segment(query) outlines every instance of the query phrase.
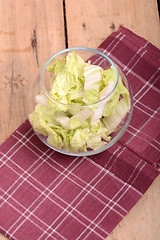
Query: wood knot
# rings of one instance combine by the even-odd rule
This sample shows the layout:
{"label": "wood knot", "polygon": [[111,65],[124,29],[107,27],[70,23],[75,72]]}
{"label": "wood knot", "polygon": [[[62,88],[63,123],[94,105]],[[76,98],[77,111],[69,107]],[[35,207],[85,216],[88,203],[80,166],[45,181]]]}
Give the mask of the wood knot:
{"label": "wood knot", "polygon": [[113,21],[112,24],[110,27],[110,28],[113,32],[115,29],[115,25]]}
{"label": "wood knot", "polygon": [[82,26],[85,31],[86,31],[86,24],[84,23],[82,23]]}
{"label": "wood knot", "polygon": [[33,50],[35,50],[35,53],[37,65],[39,68],[39,62],[38,55],[37,44],[36,31],[36,29],[34,29],[33,32],[33,37],[31,39],[31,45]]}
{"label": "wood knot", "polygon": [[36,30],[34,28],[33,33],[33,37],[31,39],[31,45],[33,49],[36,49],[37,43],[36,34]]}

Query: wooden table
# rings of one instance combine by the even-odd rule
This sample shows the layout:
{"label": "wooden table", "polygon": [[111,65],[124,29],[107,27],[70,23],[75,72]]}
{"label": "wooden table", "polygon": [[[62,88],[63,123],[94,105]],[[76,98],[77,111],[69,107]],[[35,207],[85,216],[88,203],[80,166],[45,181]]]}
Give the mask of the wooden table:
{"label": "wooden table", "polygon": [[[95,48],[112,32],[118,29],[119,25],[123,25],[148,40],[157,47],[160,47],[160,27],[157,4],[157,0],[73,0],[12,0],[0,0],[0,97],[0,140],[1,144],[26,118],[33,109],[34,97],[39,88],[38,77],[38,71],[47,59],[54,53],[67,47],[80,46],[86,46]],[[120,223],[109,236],[107,240],[139,240],[143,239],[148,240],[160,240],[160,177],[158,177],[141,199],[136,205]]]}

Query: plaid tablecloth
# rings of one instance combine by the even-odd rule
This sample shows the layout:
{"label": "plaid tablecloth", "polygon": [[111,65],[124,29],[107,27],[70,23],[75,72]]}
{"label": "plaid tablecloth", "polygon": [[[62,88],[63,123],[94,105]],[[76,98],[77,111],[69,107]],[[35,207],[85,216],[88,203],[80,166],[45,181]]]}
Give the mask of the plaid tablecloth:
{"label": "plaid tablecloth", "polygon": [[[137,202],[152,183],[159,173],[157,169],[160,165],[159,151],[160,139],[160,113],[159,109],[160,97],[160,51],[155,47],[145,40],[123,27],[120,27],[118,31],[112,34],[102,43],[98,49],[108,55],[121,68],[131,84],[134,96],[134,111],[131,123],[123,137],[112,147],[106,151],[97,155],[86,157],[74,157],[62,155],[50,149],[41,142],[34,133],[30,124],[27,119],[0,147],[0,220],[0,231],[12,239],[25,240],[48,240],[46,239],[65,240],[104,239],[114,228]],[[102,60],[97,59],[97,64]]]}

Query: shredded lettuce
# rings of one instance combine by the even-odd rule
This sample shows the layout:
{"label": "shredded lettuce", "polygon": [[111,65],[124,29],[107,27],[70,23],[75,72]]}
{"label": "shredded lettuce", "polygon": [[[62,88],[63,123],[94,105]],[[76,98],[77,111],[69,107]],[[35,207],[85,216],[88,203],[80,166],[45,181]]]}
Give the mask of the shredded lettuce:
{"label": "shredded lettuce", "polygon": [[[33,112],[29,116],[29,120],[36,132],[47,137],[47,141],[49,145],[59,149],[63,148],[67,151],[78,152],[84,152],[90,149],[96,150],[102,147],[109,142],[111,138],[110,134],[114,131],[130,109],[129,93],[127,89],[123,84],[121,77],[119,77],[118,83],[116,88],[110,95],[115,83],[115,72],[112,67],[104,71],[100,66],[92,65],[90,61],[86,62],[75,52],[69,52],[65,58],[58,59],[46,69],[51,73],[51,88],[49,92],[50,96],[57,101],[49,100],[46,95],[42,93],[36,96],[36,102],[37,104]],[[109,93],[109,97],[105,98]]]}
{"label": "shredded lettuce", "polygon": [[62,73],[65,67],[65,58],[60,58],[62,59],[59,59],[54,63],[47,67],[47,69],[48,71],[53,73],[57,76],[61,71]]}
{"label": "shredded lettuce", "polygon": [[85,63],[83,59],[75,52],[74,51],[72,52],[67,54],[66,61],[66,70],[76,77],[77,78],[79,77],[80,78],[82,77],[83,78],[84,71],[84,67]]}
{"label": "shredded lettuce", "polygon": [[89,64],[86,64],[85,68],[84,66],[84,92],[83,99],[86,104],[91,104],[98,101],[99,97],[99,91],[100,85],[102,78],[102,69],[101,67]]}
{"label": "shredded lettuce", "polygon": [[107,134],[109,135],[113,132],[114,132],[117,127],[120,123],[127,113],[129,108],[128,101],[127,103],[126,98],[122,98],[124,99],[119,100],[114,109],[112,113],[112,115],[104,117],[102,120],[107,129]]}

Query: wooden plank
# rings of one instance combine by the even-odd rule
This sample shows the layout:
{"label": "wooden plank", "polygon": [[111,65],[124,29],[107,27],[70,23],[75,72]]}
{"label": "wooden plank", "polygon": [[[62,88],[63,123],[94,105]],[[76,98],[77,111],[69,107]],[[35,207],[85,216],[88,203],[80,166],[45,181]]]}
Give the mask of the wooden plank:
{"label": "wooden plank", "polygon": [[7,0],[3,1],[0,1],[0,76],[1,74],[0,83],[0,143],[4,140],[26,119],[28,115],[33,109],[34,101],[34,97],[39,88],[39,84],[38,73],[41,66],[52,54],[64,48],[65,47],[63,13],[63,8],[62,1],[56,0],[38,0],[40,1],[24,0]]}
{"label": "wooden plank", "polygon": [[81,1],[73,0],[66,0],[67,25],[68,35],[68,41],[69,47],[78,46],[84,46],[88,47],[97,48],[104,39],[113,31],[117,30],[121,24],[133,31],[137,34],[143,37],[155,45],[155,46],[160,47],[160,24],[159,20],[157,4],[157,0],[134,0],[130,1],[126,0],[80,0]]}
{"label": "wooden plank", "polygon": [[[137,34],[143,37],[159,48],[160,46],[160,26],[157,5],[157,0],[135,0],[131,1],[125,0],[82,0],[78,1],[74,0],[66,0],[66,14],[67,20],[68,42],[69,47],[78,46],[83,46],[97,48],[100,43],[114,31],[118,30],[119,26],[122,25],[128,28]],[[126,240],[130,239],[139,240],[143,239],[148,240],[154,239],[155,240],[159,240],[160,232],[160,203],[159,199],[160,193],[160,177],[158,177],[142,198],[113,231],[108,237],[107,240]]]}

